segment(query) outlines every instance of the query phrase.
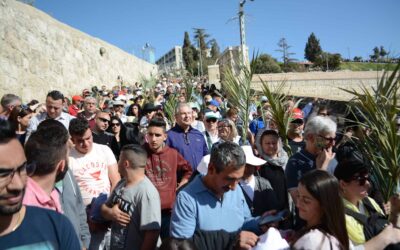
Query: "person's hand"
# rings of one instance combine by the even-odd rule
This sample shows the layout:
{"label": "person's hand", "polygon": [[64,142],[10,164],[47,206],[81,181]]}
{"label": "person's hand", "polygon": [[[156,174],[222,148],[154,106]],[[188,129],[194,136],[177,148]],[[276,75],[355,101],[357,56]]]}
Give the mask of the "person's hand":
{"label": "person's hand", "polygon": [[391,224],[387,225],[382,232],[377,235],[382,239],[385,246],[392,244],[395,244],[400,242],[400,229],[399,229],[395,227]]}
{"label": "person's hand", "polygon": [[316,165],[317,169],[325,170],[326,171],[331,160],[334,159],[335,155],[336,154],[332,151],[332,147],[330,147],[328,148],[322,149],[320,153],[317,155],[316,160]]}
{"label": "person's hand", "polygon": [[[279,222],[275,222],[277,223],[271,223],[263,225],[260,226],[260,230],[264,233],[267,232],[270,227],[275,227],[277,228],[279,224]],[[273,215],[277,213],[277,210],[270,210],[265,212],[264,212],[262,216],[259,218],[262,218],[269,215]]]}
{"label": "person's hand", "polygon": [[251,232],[247,231],[242,231],[238,234],[235,248],[237,250],[248,250],[255,246],[257,244],[258,240],[258,236],[255,234]]}
{"label": "person's hand", "polygon": [[130,215],[120,210],[119,207],[120,204],[118,203],[112,207],[112,220],[122,225],[122,226],[126,226],[130,221]]}

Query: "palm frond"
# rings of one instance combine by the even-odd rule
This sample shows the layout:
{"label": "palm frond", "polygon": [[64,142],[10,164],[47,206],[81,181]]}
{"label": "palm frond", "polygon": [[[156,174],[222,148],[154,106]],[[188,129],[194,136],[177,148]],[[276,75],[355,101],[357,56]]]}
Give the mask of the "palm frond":
{"label": "palm frond", "polygon": [[230,68],[226,68],[224,74],[223,87],[225,92],[229,98],[229,101],[232,106],[238,108],[239,112],[239,116],[243,123],[242,131],[239,131],[241,136],[242,142],[245,143],[247,136],[247,131],[249,123],[250,108],[251,102],[251,84],[254,73],[254,67],[257,56],[253,54],[253,58],[252,59],[249,68],[245,65],[240,65],[240,75],[235,75]]}
{"label": "palm frond", "polygon": [[400,85],[400,63],[393,72],[385,72],[377,82],[376,87],[372,89],[362,85],[359,91],[343,89],[342,90],[355,96],[349,104],[349,108],[355,117],[362,118],[354,121],[362,127],[368,127],[372,132],[362,140],[356,142],[363,155],[371,164],[373,177],[376,181],[379,189],[387,201],[396,191],[399,182],[400,172],[400,137],[397,133],[397,129],[395,121],[397,116],[400,112],[400,108],[398,105],[398,100]]}
{"label": "palm frond", "polygon": [[[272,118],[277,126],[279,134],[282,137],[283,147],[290,157],[292,154],[291,149],[288,142],[287,132],[291,116],[292,110],[287,110],[285,106],[286,99],[287,95],[284,92],[284,88],[287,82],[283,81],[275,86],[264,81],[260,78],[262,85],[263,94],[268,98],[271,107],[270,111],[271,111]],[[294,105],[297,106],[300,100]]]}

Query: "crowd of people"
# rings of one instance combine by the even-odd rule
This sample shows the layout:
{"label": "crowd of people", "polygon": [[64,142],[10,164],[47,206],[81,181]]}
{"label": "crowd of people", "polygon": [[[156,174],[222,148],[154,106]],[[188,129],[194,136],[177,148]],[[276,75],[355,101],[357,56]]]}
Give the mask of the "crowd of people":
{"label": "crowd of people", "polygon": [[[314,100],[296,108],[292,97],[284,104],[290,117],[287,133],[288,145],[283,145],[282,138],[272,117],[268,98],[254,94],[250,108],[251,112],[246,129],[240,110],[230,105],[229,98],[220,90],[202,80],[190,84],[162,79],[153,88],[147,89],[137,85],[85,89],[79,94],[68,97],[58,90],[49,91],[43,104],[36,100],[24,102],[16,94],[6,94],[1,98],[0,117],[0,249],[253,249],[378,249],[400,249],[400,228],[387,222],[389,213],[397,209],[382,200],[371,176],[371,165],[358,150],[356,144],[368,136],[369,130],[354,122],[355,118],[348,116],[343,131],[338,131],[337,115],[333,109]],[[169,103],[176,103],[173,113],[167,112]],[[396,124],[400,132],[400,118]]]}

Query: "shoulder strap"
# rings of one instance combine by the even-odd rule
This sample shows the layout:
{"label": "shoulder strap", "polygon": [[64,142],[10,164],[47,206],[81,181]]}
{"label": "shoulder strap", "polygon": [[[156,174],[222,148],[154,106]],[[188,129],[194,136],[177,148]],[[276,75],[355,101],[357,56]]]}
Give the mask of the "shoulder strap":
{"label": "shoulder strap", "polygon": [[368,224],[368,217],[360,213],[354,211],[346,207],[345,209],[345,213],[350,216],[357,220],[360,223],[364,226],[367,226]]}
{"label": "shoulder strap", "polygon": [[371,215],[378,212],[373,205],[368,197],[364,197],[366,198],[362,199],[362,202],[365,208],[368,212]]}

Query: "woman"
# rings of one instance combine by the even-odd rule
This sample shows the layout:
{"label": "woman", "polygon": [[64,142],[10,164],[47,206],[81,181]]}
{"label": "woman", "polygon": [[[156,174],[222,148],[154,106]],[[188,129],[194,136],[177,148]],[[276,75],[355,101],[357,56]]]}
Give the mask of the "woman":
{"label": "woman", "polygon": [[339,192],[339,186],[337,180],[325,171],[319,170],[314,170],[304,175],[299,182],[297,204],[300,218],[306,221],[306,226],[298,232],[297,239],[293,245],[293,249],[349,249],[349,241],[346,229],[343,204]]}
{"label": "woman", "polygon": [[123,125],[122,121],[116,116],[112,116],[110,120],[110,124],[107,130],[107,132],[109,132],[113,134],[115,138],[115,140],[113,140],[111,144],[111,149],[118,160],[120,152],[121,144],[121,136],[120,136]]}
{"label": "woman", "polygon": [[293,249],[329,249],[333,250],[340,249],[363,249],[370,250],[383,249],[390,244],[395,243],[400,241],[400,230],[395,228],[390,224],[378,235],[362,245],[354,247],[349,240],[346,228],[346,222],[344,212],[344,206],[340,196],[339,183],[335,177],[331,176],[328,172],[321,170],[313,170],[304,175],[299,182],[297,204],[300,218],[306,221],[306,226],[298,232],[292,245]]}
{"label": "woman", "polygon": [[134,103],[129,106],[127,114],[128,118],[128,121],[132,123],[137,123],[139,122],[139,118],[141,114],[141,108],[139,104]]}
{"label": "woman", "polygon": [[[285,172],[284,172],[288,158],[287,153],[283,149],[281,140],[278,133],[274,130],[264,130],[261,135],[258,139],[256,144],[260,157],[267,161],[267,163],[260,167],[258,171],[259,175],[267,179],[271,183],[272,187],[276,193],[278,201],[278,210],[289,209],[289,197],[286,182]],[[284,226],[290,227],[290,222],[286,225]]]}
{"label": "woman", "polygon": [[[217,126],[218,130],[218,135],[220,139],[221,143],[223,141],[229,141],[237,143],[238,145],[242,145],[241,137],[240,134],[239,136],[235,125],[232,120],[227,119],[223,119],[219,121]],[[243,144],[247,144],[249,143],[245,143]]]}
{"label": "woman", "polygon": [[26,130],[29,124],[29,122],[33,115],[33,112],[26,106],[19,106],[14,108],[10,114],[9,119],[12,125],[15,129],[17,136],[18,139],[21,143],[23,145],[25,144],[26,134]]}
{"label": "woman", "polygon": [[[345,158],[339,161],[334,173],[339,182],[342,193],[343,200],[346,211],[346,225],[348,234],[350,239],[354,245],[360,245],[377,235],[385,226],[388,222],[383,212],[374,199],[368,197],[368,190],[370,189],[369,172],[368,168],[361,154],[355,150],[347,154]],[[364,218],[371,223],[364,224],[360,218]]]}

